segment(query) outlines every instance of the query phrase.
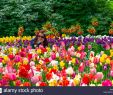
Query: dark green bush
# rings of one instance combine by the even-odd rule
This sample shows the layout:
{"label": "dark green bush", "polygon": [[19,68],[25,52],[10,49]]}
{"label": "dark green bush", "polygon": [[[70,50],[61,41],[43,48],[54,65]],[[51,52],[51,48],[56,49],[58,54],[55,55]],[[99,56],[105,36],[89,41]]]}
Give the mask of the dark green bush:
{"label": "dark green bush", "polygon": [[61,28],[65,27],[69,27],[72,25],[76,24],[77,22],[81,23],[81,24],[85,31],[90,23],[91,19],[91,18],[95,16],[96,17],[100,20],[99,21],[100,24],[97,30],[98,30],[98,34],[108,34],[108,30],[110,22],[113,20],[113,1],[107,0],[0,0],[0,37],[5,36],[13,36],[11,35],[17,36],[18,27],[22,25],[25,29],[24,35],[34,35],[34,31],[36,27],[37,28],[41,29],[42,25],[47,21],[49,21],[60,31]]}

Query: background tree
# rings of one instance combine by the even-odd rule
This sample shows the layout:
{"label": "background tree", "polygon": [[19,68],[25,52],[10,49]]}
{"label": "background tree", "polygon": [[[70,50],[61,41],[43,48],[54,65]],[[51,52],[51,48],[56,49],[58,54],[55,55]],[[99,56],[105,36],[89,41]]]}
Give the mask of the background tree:
{"label": "background tree", "polygon": [[[50,21],[54,27],[55,26],[59,31],[63,27],[69,27],[72,25],[76,24],[77,22],[81,23],[82,27],[86,30],[88,26],[91,22],[92,17],[97,17],[99,21],[100,25],[97,30],[99,34],[106,34],[108,29],[109,24],[113,19],[113,1],[111,0],[1,0],[0,3],[0,36],[8,36],[13,35],[17,36],[18,27],[22,25],[25,29],[24,35],[34,35],[34,31],[36,27],[37,28],[41,29],[41,26],[48,21]],[[103,31],[105,32],[102,32]]]}

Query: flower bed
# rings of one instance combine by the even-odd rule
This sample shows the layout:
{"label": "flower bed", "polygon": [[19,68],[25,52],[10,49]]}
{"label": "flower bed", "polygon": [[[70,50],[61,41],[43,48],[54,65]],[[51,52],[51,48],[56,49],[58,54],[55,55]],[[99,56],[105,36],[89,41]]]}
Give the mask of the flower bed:
{"label": "flower bed", "polygon": [[0,43],[2,44],[0,48],[0,86],[112,86],[113,84],[113,37],[107,36],[88,36],[84,37],[80,36],[81,37],[72,37],[60,39],[56,41],[55,39],[48,39],[49,45],[47,48],[43,48],[43,46],[38,47],[40,48],[33,49],[30,47],[29,42],[30,41],[32,37],[23,37],[21,41],[20,42],[20,38],[12,37],[2,38],[0,39]]}

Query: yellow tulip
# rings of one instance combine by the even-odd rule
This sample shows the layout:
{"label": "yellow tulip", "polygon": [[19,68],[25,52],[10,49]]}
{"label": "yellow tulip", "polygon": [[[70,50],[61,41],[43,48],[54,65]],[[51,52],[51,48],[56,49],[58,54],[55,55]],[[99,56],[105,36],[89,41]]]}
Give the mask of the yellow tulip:
{"label": "yellow tulip", "polygon": [[104,57],[100,57],[100,62],[102,63],[106,62],[105,61]]}
{"label": "yellow tulip", "polygon": [[81,49],[80,45],[78,48],[79,52]]}
{"label": "yellow tulip", "polygon": [[3,58],[6,63],[9,59],[8,56],[4,56]]}
{"label": "yellow tulip", "polygon": [[65,38],[66,36],[66,34],[62,34],[62,37]]}
{"label": "yellow tulip", "polygon": [[107,65],[108,64],[110,64],[110,59],[108,57],[106,60]]}
{"label": "yellow tulip", "polygon": [[48,47],[46,48],[48,52],[51,50],[50,47]]}
{"label": "yellow tulip", "polygon": [[54,86],[54,83],[53,82],[49,82],[49,86]]}
{"label": "yellow tulip", "polygon": [[40,54],[41,54],[41,49],[37,49],[37,53]]}
{"label": "yellow tulip", "polygon": [[57,85],[57,81],[55,80],[50,80],[49,82],[49,86],[56,86]]}
{"label": "yellow tulip", "polygon": [[50,73],[51,69],[51,68],[48,69]]}
{"label": "yellow tulip", "polygon": [[56,70],[58,70],[58,66],[56,64],[53,68]]}
{"label": "yellow tulip", "polygon": [[28,64],[28,60],[23,60],[23,64]]}
{"label": "yellow tulip", "polygon": [[105,54],[102,55],[103,58],[107,58],[107,55]]}
{"label": "yellow tulip", "polygon": [[79,85],[80,81],[80,79],[75,77],[73,81],[73,82],[75,86],[78,85]]}
{"label": "yellow tulip", "polygon": [[18,62],[17,64],[18,68],[22,63]]}
{"label": "yellow tulip", "polygon": [[2,63],[5,64],[5,62],[6,61],[2,60]]}
{"label": "yellow tulip", "polygon": [[112,81],[112,86],[113,84],[113,79]]}
{"label": "yellow tulip", "polygon": [[113,57],[113,52],[110,52],[110,57]]}
{"label": "yellow tulip", "polygon": [[74,64],[75,64],[76,60],[76,58],[72,58],[71,62]]}
{"label": "yellow tulip", "polygon": [[62,60],[60,63],[60,67],[64,67],[65,65],[65,64]]}
{"label": "yellow tulip", "polygon": [[112,50],[111,48],[110,53],[113,52],[113,48]]}

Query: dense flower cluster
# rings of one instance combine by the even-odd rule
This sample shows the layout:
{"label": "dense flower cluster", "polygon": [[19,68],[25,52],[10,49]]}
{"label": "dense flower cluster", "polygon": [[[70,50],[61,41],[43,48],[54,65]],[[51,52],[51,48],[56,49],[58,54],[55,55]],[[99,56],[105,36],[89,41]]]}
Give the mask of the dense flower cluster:
{"label": "dense flower cluster", "polygon": [[[106,36],[100,37],[102,36],[91,37],[93,36],[88,36],[84,37],[80,36],[81,37],[75,37],[59,39],[57,42],[55,39],[48,39],[49,43],[49,46],[45,48],[42,46],[35,48],[37,49],[32,49],[30,45],[29,46],[29,42],[32,37],[24,38],[24,40],[22,47],[15,46],[17,45],[12,43],[11,43],[15,38],[4,38],[4,40],[0,39],[0,43],[1,41],[6,43],[6,44],[0,47],[0,86],[112,86],[113,84],[113,37]],[[18,40],[16,40],[15,43],[18,43]],[[7,40],[6,39],[9,41],[5,42],[6,41]]]}

